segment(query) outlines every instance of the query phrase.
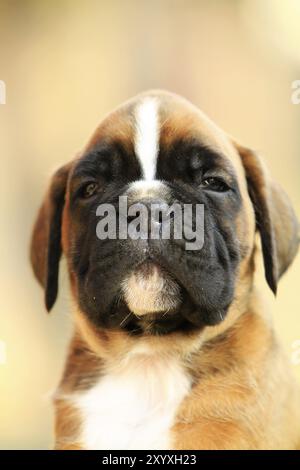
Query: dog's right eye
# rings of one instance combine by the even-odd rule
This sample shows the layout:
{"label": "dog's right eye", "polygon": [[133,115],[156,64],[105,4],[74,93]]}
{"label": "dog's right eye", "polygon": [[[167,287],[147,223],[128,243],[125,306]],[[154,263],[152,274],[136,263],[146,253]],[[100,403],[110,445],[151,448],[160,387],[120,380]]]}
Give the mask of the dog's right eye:
{"label": "dog's right eye", "polygon": [[204,179],[203,179],[200,186],[204,189],[205,189],[216,192],[225,192],[229,190],[230,189],[228,185],[220,178],[214,177],[208,177]]}
{"label": "dog's right eye", "polygon": [[95,182],[90,182],[83,187],[82,190],[81,196],[85,199],[87,199],[93,196],[96,192],[98,188],[98,184]]}

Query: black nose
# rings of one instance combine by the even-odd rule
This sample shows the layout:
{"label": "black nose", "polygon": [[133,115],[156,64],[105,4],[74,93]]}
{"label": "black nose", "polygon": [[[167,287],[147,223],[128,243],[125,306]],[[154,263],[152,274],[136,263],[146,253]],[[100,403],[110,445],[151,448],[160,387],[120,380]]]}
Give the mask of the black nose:
{"label": "black nose", "polygon": [[142,238],[149,238],[149,235],[153,236],[154,232],[156,234],[155,238],[160,238],[163,223],[169,219],[172,219],[174,215],[173,213],[169,211],[170,208],[166,201],[160,198],[142,198],[128,206],[128,210],[127,221],[129,225],[131,222],[139,220],[140,224],[139,230],[141,234]]}
{"label": "black nose", "polygon": [[145,198],[137,201],[128,206],[128,215],[127,217],[128,223],[140,216],[142,217],[147,214],[148,216],[148,221],[150,218],[155,222],[160,224],[164,221],[164,216],[167,216],[169,211],[169,206],[164,200],[155,198]]}

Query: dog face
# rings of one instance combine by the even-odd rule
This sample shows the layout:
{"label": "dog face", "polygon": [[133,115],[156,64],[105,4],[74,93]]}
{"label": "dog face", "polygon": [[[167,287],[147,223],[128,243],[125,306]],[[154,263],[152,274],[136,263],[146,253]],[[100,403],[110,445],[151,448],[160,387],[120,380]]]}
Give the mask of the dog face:
{"label": "dog face", "polygon": [[[78,159],[59,170],[53,179],[47,196],[40,210],[34,230],[32,246],[32,260],[35,273],[46,290],[46,305],[49,310],[56,299],[59,258],[62,250],[66,254],[73,293],[80,310],[95,328],[121,330],[139,335],[166,334],[176,331],[197,330],[223,322],[230,308],[245,298],[252,286],[255,231],[257,227],[261,234],[266,277],[271,288],[275,293],[278,278],[291,262],[298,246],[298,230],[296,220],[285,195],[269,178],[259,159],[251,152],[236,144],[197,109],[183,99],[171,94],[162,92],[149,92],[131,100],[108,116],[99,127]],[[179,208],[201,205],[204,209],[201,227],[196,226],[195,210],[187,223],[204,233],[201,249],[187,250],[183,228],[181,238],[120,238],[120,220],[116,227],[116,237],[101,239],[96,236],[98,223],[97,208],[109,204],[118,215],[122,196],[130,205],[139,204],[149,208],[154,203],[158,208],[177,204]],[[281,236],[282,222],[285,227],[285,238]],[[170,222],[174,229],[174,216]],[[127,223],[133,216],[127,215]]]}

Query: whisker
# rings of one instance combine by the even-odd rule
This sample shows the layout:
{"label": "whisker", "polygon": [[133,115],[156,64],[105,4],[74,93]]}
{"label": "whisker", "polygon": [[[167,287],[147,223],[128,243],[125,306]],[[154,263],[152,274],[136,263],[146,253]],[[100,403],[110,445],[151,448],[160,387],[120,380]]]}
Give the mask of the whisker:
{"label": "whisker", "polygon": [[122,327],[120,326],[124,326],[123,325],[127,320],[130,316],[131,314],[131,313],[130,311],[129,313],[121,322],[119,326]]}

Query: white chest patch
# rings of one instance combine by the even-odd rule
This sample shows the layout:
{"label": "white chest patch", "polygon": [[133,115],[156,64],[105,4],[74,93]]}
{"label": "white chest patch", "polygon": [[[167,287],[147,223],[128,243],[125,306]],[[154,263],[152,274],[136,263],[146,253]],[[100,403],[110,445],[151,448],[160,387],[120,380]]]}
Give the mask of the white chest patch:
{"label": "white chest patch", "polygon": [[76,396],[75,404],[81,413],[83,421],[81,440],[84,448],[100,450],[111,449],[171,449],[170,429],[173,423],[179,405],[190,389],[190,379],[175,359],[163,359],[157,356],[136,353],[132,356],[121,369],[102,377],[96,385],[88,391]]}
{"label": "white chest patch", "polygon": [[159,126],[158,103],[157,98],[146,98],[138,105],[135,111],[135,140],[134,144],[135,148],[135,152],[140,162],[144,180],[151,181],[155,179],[157,157],[159,148]]}

